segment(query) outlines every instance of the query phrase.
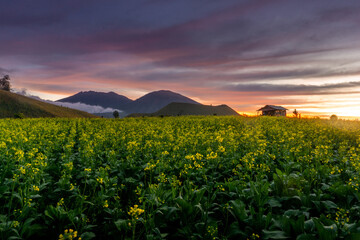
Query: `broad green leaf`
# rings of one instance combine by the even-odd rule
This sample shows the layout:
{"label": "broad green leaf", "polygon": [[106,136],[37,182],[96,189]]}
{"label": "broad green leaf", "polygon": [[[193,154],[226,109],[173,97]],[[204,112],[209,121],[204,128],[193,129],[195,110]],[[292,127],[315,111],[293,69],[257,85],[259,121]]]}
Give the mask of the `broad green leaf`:
{"label": "broad green leaf", "polygon": [[263,239],[289,239],[289,238],[286,234],[285,232],[281,231],[270,231],[264,230],[262,231],[263,233]]}

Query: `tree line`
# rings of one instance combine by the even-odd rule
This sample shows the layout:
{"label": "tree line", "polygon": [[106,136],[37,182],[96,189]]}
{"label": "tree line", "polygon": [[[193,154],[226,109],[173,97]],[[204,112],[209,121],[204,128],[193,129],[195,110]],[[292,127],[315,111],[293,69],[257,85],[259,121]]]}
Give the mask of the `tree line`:
{"label": "tree line", "polygon": [[0,88],[1,90],[10,91],[11,87],[10,80],[10,76],[8,75],[6,75],[1,78],[0,79]]}

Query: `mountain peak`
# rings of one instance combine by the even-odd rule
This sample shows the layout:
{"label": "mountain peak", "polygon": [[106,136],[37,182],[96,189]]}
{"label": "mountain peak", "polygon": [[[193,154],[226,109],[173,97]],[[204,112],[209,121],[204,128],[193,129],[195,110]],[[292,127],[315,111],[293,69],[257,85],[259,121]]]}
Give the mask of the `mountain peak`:
{"label": "mountain peak", "polygon": [[78,95],[93,94],[114,94],[118,95],[118,94],[112,91],[108,92],[101,92],[90,90],[88,91],[81,91],[73,95]]}
{"label": "mountain peak", "polygon": [[112,91],[107,93],[106,92],[86,91],[82,91],[78,93],[69,97],[58,100],[56,101],[59,102],[65,102],[76,103],[78,102],[90,105],[95,105],[107,108],[121,109],[122,107],[123,106],[132,102],[132,100],[124,96],[118,94]]}
{"label": "mountain peak", "polygon": [[190,98],[184,96],[178,93],[174,92],[170,90],[157,90],[159,91],[154,91],[146,94],[142,97],[138,99],[140,99],[146,96],[162,96],[166,97],[166,96],[170,97],[177,96],[175,97],[180,97],[190,99]]}
{"label": "mountain peak", "polygon": [[124,96],[118,94],[112,91],[107,93],[103,92],[89,91],[82,91],[76,94],[66,98],[58,100],[58,102],[65,102],[76,103],[78,102],[90,105],[96,105],[101,106],[105,108],[112,108],[122,110],[128,113],[152,113],[157,111],[169,104],[173,102],[186,103],[201,104],[187,97],[175,92],[168,90],[157,90],[149,93],[139,98],[134,101]]}
{"label": "mountain peak", "polygon": [[157,90],[159,91],[154,91],[147,94],[139,98],[133,102],[127,105],[125,111],[129,113],[152,113],[157,111],[169,104],[173,102],[188,103],[199,104],[201,104],[193,100],[178,93],[170,91],[171,90]]}
{"label": "mountain peak", "polygon": [[158,91],[154,91],[150,93],[172,93],[179,94],[177,93],[176,93],[170,90],[156,90]]}

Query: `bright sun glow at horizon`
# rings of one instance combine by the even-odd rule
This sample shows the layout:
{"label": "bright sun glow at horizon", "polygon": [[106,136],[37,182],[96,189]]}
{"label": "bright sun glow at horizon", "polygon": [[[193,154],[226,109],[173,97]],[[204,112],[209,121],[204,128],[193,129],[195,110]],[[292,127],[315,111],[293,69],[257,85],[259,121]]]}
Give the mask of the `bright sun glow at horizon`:
{"label": "bright sun glow at horizon", "polygon": [[[309,104],[306,103],[302,105],[292,105],[290,106],[282,105],[288,108],[287,115],[291,116],[295,108],[304,117],[320,117],[325,118],[329,117],[333,114],[337,115],[338,117],[342,117],[348,119],[360,119],[360,106],[359,102],[355,102],[354,100],[358,100],[358,98],[353,98],[351,102],[344,96],[346,98],[340,98],[335,102],[328,102],[321,107],[314,108]],[[37,91],[28,91],[28,94],[38,96],[43,99],[48,100],[56,101],[56,100],[70,96],[69,94],[59,94],[49,93]],[[233,107],[240,115],[254,116],[258,116],[257,107],[252,111],[244,111],[240,109]],[[204,101],[200,98],[189,96],[193,99],[203,104],[207,105],[211,105],[211,101]],[[340,104],[344,105],[343,107],[337,106]],[[140,94],[147,94],[145,91]],[[294,97],[292,95],[289,99]],[[228,105],[232,108],[231,104]]]}

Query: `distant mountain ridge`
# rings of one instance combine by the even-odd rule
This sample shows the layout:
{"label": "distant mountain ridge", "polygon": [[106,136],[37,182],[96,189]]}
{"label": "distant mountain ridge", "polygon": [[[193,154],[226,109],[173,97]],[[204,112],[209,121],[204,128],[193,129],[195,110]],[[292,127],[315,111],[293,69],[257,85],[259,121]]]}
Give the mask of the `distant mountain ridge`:
{"label": "distant mountain ridge", "polygon": [[109,108],[120,109],[125,105],[130,103],[134,101],[130,99],[125,96],[121,95],[120,95],[114,92],[107,92],[109,93],[102,92],[88,91],[84,91],[63,99],[57,100],[57,102],[63,102],[78,103],[78,102],[90,105],[100,106],[105,108]]}
{"label": "distant mountain ridge", "polygon": [[128,113],[152,113],[157,111],[169,104],[173,102],[175,102],[199,104],[201,104],[189,98],[177,93],[167,90],[161,90],[159,91],[155,91],[147,94],[130,103],[126,105],[125,105],[123,110]]}
{"label": "distant mountain ridge", "polygon": [[189,103],[181,103],[173,102],[164,107],[158,111],[151,113],[134,113],[127,116],[127,117],[131,117],[154,116],[184,116],[188,115],[209,116],[240,116],[237,112],[228,106],[226,105],[213,106],[197,104]]}
{"label": "distant mountain ridge", "polygon": [[157,111],[169,104],[173,102],[189,103],[196,104],[201,104],[193,100],[178,93],[173,92],[168,90],[161,90],[157,91],[151,92],[139,98],[134,101],[122,95],[119,95],[113,92],[106,93],[100,92],[89,91],[85,92],[80,92],[72,96],[58,100],[56,102],[71,102],[73,103],[78,102],[90,105],[98,105],[107,108],[109,107],[119,109],[129,114],[132,113],[152,113]]}

